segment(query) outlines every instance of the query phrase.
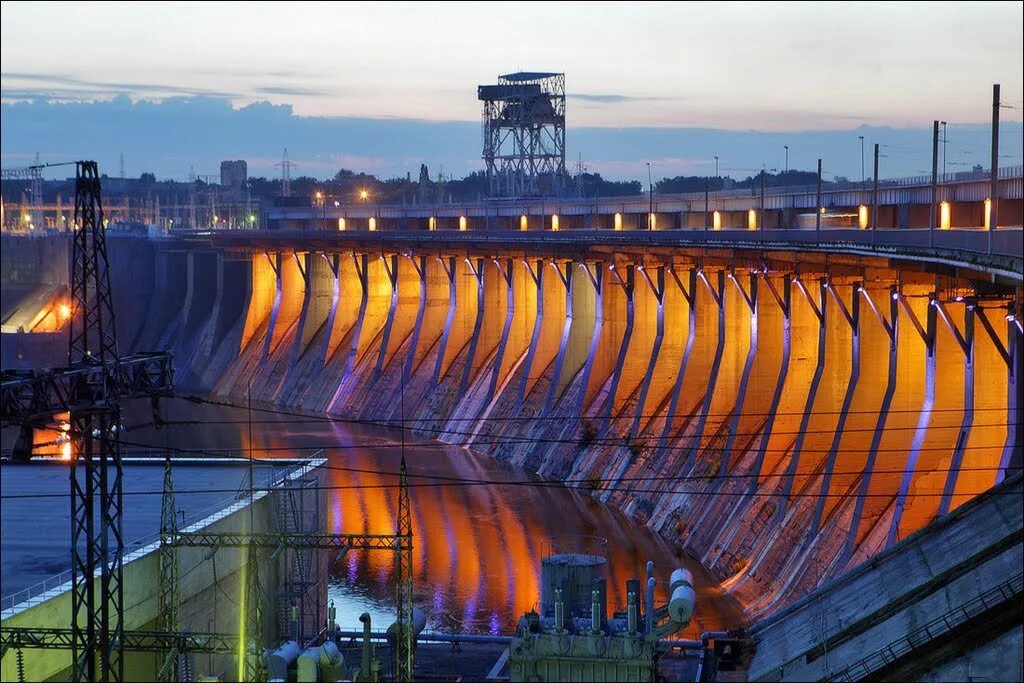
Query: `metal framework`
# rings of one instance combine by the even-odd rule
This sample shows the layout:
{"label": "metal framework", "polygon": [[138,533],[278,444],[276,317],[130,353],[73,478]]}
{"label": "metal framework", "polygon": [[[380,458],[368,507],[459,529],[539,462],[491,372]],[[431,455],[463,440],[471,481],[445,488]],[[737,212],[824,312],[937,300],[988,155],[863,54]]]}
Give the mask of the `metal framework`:
{"label": "metal framework", "polygon": [[478,85],[478,99],[483,103],[482,122],[483,149],[482,156],[486,164],[490,195],[494,197],[512,197],[563,196],[567,185],[566,158],[566,103],[564,74],[548,72],[519,72],[499,76],[497,85]]}
{"label": "metal framework", "polygon": [[71,626],[67,643],[72,653],[73,680],[123,680],[123,602],[122,471],[118,440],[121,397],[148,394],[155,397],[173,385],[169,354],[147,354],[120,361],[118,354],[98,167],[95,161],[78,161],[76,167],[75,225],[71,269],[72,314],[69,327],[68,367],[28,372],[3,371],[0,392],[0,417],[3,423],[21,427],[19,441],[22,457],[31,455],[31,431],[38,423],[49,421],[56,412],[67,411],[70,415],[70,436],[74,450],[69,472],[71,495]]}
{"label": "metal framework", "polygon": [[396,568],[396,585],[397,635],[395,651],[395,676],[397,681],[413,681],[412,614],[412,571],[412,528],[406,464],[404,454],[401,460],[397,519],[395,564]]}
{"label": "metal framework", "polygon": [[[214,633],[151,631],[123,631],[121,644],[122,650],[138,652],[164,652],[173,648],[183,652],[202,654],[233,654],[237,652],[239,640],[237,634]],[[74,637],[72,629],[65,628],[23,627],[1,627],[0,632],[0,651],[5,652],[9,649],[31,649],[68,650],[72,648]]]}

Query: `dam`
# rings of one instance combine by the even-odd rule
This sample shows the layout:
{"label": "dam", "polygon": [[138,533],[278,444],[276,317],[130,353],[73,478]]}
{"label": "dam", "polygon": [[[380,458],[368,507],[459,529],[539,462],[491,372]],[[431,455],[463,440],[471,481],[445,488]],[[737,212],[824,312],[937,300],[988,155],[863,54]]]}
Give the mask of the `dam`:
{"label": "dam", "polygon": [[[1020,520],[1005,510],[1019,504],[1022,293],[1020,227],[985,230],[983,205],[965,195],[974,226],[960,229],[764,226],[755,214],[753,229],[658,226],[651,230],[576,226],[536,203],[539,214],[560,218],[537,230],[519,206],[508,209],[510,227],[456,219],[473,207],[456,208],[450,226],[423,210],[422,223],[357,218],[363,207],[341,207],[326,229],[313,213],[281,208],[277,226],[267,230],[183,232],[156,239],[110,235],[111,278],[123,354],[164,348],[173,353],[180,428],[123,438],[127,446],[294,456],[325,448],[330,467],[383,470],[405,438],[414,500],[415,580],[435,603],[429,627],[484,634],[509,633],[537,595],[538,538],[566,533],[609,537],[609,602],[626,605],[620,583],[650,558],[661,568],[682,560],[693,571],[700,604],[686,638],[750,628],[756,648],[751,676],[806,675],[788,659],[824,646],[812,636],[798,653],[779,646],[815,595],[835,595],[861,575],[975,524],[984,561],[950,544],[950,561],[963,560],[934,581],[962,581],[946,603],[972,605],[993,583],[969,578],[1000,570],[1010,581],[983,615],[1005,609],[1019,593]],[[70,239],[4,235],[4,366],[59,365],[67,347],[59,308],[66,300]],[[384,616],[390,563],[354,554],[333,571],[328,589],[348,629],[361,608]],[[327,522],[338,532],[389,533],[396,513],[387,498],[343,488],[374,483],[372,472],[356,480],[326,471],[342,490],[329,492]],[[890,660],[858,660],[892,644],[905,629],[886,620],[912,619],[918,593],[907,593],[905,612],[875,612],[882,634],[849,624],[832,637],[851,644],[842,670],[876,672]],[[430,477],[535,487],[542,497],[469,492],[457,502]],[[1011,223],[1020,211],[1020,179],[1009,178],[999,214]],[[993,504],[1001,521],[988,537],[975,520]],[[1019,628],[1007,627],[999,643],[1019,643]],[[565,510],[557,521],[520,510]],[[942,661],[967,661],[960,649]],[[377,588],[358,577],[380,574]]]}

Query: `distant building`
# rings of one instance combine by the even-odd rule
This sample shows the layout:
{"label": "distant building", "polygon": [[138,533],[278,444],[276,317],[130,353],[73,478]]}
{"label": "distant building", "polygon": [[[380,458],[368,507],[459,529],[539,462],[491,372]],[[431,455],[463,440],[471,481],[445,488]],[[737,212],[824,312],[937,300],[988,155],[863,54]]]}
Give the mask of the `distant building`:
{"label": "distant building", "polygon": [[244,186],[247,181],[247,163],[243,160],[227,160],[220,163],[220,184],[225,187],[240,189]]}

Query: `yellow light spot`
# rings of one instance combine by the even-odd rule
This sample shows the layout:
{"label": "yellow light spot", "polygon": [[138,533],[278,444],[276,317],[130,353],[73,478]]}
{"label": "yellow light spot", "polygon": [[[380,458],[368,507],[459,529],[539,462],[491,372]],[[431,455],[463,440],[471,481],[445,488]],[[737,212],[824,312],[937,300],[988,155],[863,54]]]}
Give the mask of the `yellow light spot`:
{"label": "yellow light spot", "polygon": [[720,211],[713,211],[713,230],[721,230],[722,226],[722,217]]}
{"label": "yellow light spot", "polygon": [[61,459],[64,461],[70,461],[72,454],[72,444],[68,441],[63,443],[61,447]]}
{"label": "yellow light spot", "polygon": [[339,231],[345,231],[346,227],[345,218],[343,217],[339,217],[337,222],[337,226]]}
{"label": "yellow light spot", "polygon": [[71,307],[67,304],[61,304],[58,309],[61,319],[65,320],[69,319],[71,315]]}
{"label": "yellow light spot", "polygon": [[862,204],[858,208],[858,224],[861,229],[865,229],[868,227],[869,215],[869,211],[867,206]]}
{"label": "yellow light spot", "polygon": [[368,226],[369,231],[376,231],[377,227],[377,225],[376,218],[370,216]]}
{"label": "yellow light spot", "polygon": [[551,231],[559,231],[559,217],[556,213],[551,216]]}
{"label": "yellow light spot", "polygon": [[432,216],[428,218],[428,231],[436,231],[436,225],[437,221],[436,217]]}
{"label": "yellow light spot", "polygon": [[757,230],[757,211],[753,209],[750,209],[747,216],[748,230]]}
{"label": "yellow light spot", "polygon": [[615,213],[613,222],[614,230],[621,231],[623,224],[622,217],[621,213]]}
{"label": "yellow light spot", "polygon": [[521,215],[520,220],[520,231],[528,231],[528,220],[526,215]]}
{"label": "yellow light spot", "polygon": [[467,218],[464,216],[459,216],[459,231],[467,231]]}
{"label": "yellow light spot", "polygon": [[940,228],[944,230],[949,230],[951,227],[951,207],[949,201],[942,201],[940,204]]}
{"label": "yellow light spot", "polygon": [[365,201],[369,196],[369,191],[365,189],[361,189],[363,190],[360,190],[359,195],[360,200],[364,200]]}
{"label": "yellow light spot", "polygon": [[991,228],[991,199],[987,197],[984,201],[984,213],[983,224],[986,230]]}

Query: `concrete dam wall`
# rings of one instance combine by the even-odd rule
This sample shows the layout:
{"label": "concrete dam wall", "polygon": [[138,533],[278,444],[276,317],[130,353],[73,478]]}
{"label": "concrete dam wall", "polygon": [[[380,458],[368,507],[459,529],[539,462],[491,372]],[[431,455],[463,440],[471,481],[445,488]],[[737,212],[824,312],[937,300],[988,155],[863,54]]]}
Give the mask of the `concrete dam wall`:
{"label": "concrete dam wall", "polygon": [[[402,419],[418,434],[476,449],[581,489],[641,521],[701,560],[755,619],[776,612],[989,489],[1020,468],[1021,285],[951,268],[924,267],[887,258],[736,249],[516,246],[389,246],[385,237],[376,249],[303,245],[272,249],[122,238],[110,241],[121,353],[162,348],[174,351],[177,386],[243,400],[247,396],[290,408],[397,426]],[[3,246],[34,253],[45,240],[5,241]]]}

